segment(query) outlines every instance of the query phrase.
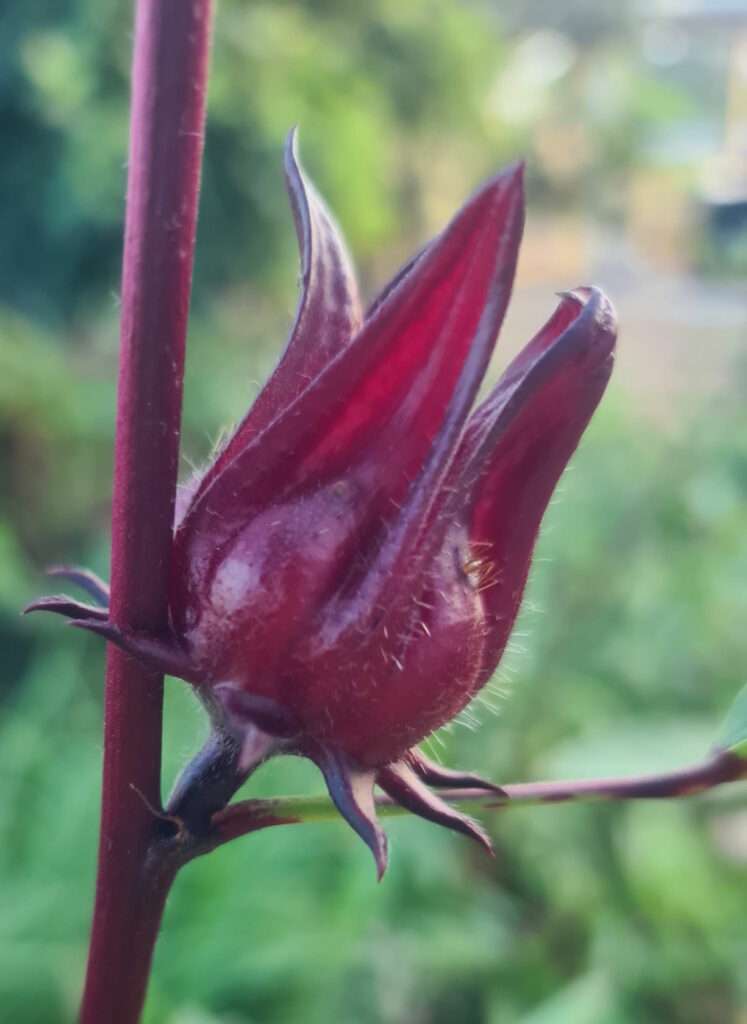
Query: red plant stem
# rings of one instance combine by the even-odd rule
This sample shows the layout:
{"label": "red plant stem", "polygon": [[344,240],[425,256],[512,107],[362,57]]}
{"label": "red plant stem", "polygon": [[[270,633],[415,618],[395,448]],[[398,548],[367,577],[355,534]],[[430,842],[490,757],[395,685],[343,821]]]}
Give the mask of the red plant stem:
{"label": "red plant stem", "polygon": [[[112,523],[111,617],[117,625],[157,633],[166,627],[167,588],[178,455],[185,342],[191,282],[204,126],[205,96],[212,0],[138,0],[136,9],[128,185],[122,285],[122,310]],[[140,1014],[162,911],[173,875],[167,871],[146,877],[145,865],[158,822],[145,803],[160,807],[162,677],[109,645],[105,689],[103,784],[98,873],[90,950],[81,1017],[83,1024],[133,1024]]]}

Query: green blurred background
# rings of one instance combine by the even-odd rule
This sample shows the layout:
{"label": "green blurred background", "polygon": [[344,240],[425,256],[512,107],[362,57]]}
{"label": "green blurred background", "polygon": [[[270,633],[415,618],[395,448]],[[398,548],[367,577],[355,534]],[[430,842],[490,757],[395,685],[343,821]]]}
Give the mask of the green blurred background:
{"label": "green blurred background", "polygon": [[[221,428],[241,415],[278,352],[294,310],[297,261],[280,169],[283,135],[299,122],[304,160],[344,225],[369,295],[442,222],[484,175],[519,154],[528,159],[529,221],[512,311],[503,334],[495,371],[550,311],[554,291],[593,279],[613,295],[622,325],[617,377],[547,517],[524,612],[489,702],[434,745],[443,760],[509,780],[674,768],[703,755],[747,671],[747,301],[747,6],[743,0],[679,3],[395,0],[256,3],[222,0],[217,16],[185,409],[184,470],[204,456]],[[186,868],[169,902],[146,1013],[148,1024],[240,1024],[244,1022],[412,1024],[743,1024],[747,1019],[747,792],[737,786],[683,803],[533,808],[492,815],[496,861],[420,820],[391,820],[392,867],[379,887],[364,846],[340,823],[273,830],[237,842]],[[83,970],[92,897],[99,791],[102,648],[54,621],[19,620],[18,607],[45,588],[42,567],[65,558],[106,572],[131,12],[125,0],[37,0],[0,9],[0,655],[0,1018],[20,1024],[72,1021]],[[168,681],[165,789],[204,736],[204,717],[183,683]],[[277,763],[262,768],[248,792],[318,792],[320,779],[304,763]]]}

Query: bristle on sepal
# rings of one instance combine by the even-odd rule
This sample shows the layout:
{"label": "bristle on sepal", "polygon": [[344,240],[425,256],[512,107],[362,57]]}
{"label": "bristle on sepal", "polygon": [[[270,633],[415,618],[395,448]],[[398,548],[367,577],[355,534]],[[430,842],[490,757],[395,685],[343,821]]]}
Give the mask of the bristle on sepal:
{"label": "bristle on sepal", "polygon": [[386,870],[388,859],[387,838],[377,819],[374,797],[375,772],[358,770],[352,766],[344,756],[327,748],[319,748],[309,754],[322,772],[331,798],[338,810],[348,823],[370,848],[376,864],[377,878],[380,882]]}
{"label": "bristle on sepal", "polygon": [[490,838],[481,826],[472,819],[456,810],[427,788],[411,767],[403,762],[397,762],[380,769],[377,775],[377,783],[394,801],[419,816],[440,825],[468,836],[476,841],[493,857],[494,851]]}
{"label": "bristle on sepal", "polygon": [[475,773],[459,771],[445,768],[428,758],[419,750],[413,749],[406,755],[404,760],[427,785],[439,788],[468,789],[483,789],[506,797],[505,791],[499,786],[483,778]]}
{"label": "bristle on sepal", "polygon": [[27,605],[23,610],[24,615],[30,613],[40,611],[55,613],[76,621],[105,621],[109,618],[107,609],[77,601],[65,595],[54,595],[40,598]]}

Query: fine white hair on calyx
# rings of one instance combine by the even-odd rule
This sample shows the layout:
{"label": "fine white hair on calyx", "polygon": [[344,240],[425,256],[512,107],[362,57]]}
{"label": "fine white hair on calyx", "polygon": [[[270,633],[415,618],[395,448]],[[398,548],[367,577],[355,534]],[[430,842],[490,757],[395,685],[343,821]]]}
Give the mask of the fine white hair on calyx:
{"label": "fine white hair on calyx", "polygon": [[443,764],[442,757],[442,751],[445,746],[444,738],[439,735],[440,729],[439,732],[430,734],[426,739],[422,741],[420,745],[427,757],[439,764]]}
{"label": "fine white hair on calyx", "polygon": [[534,599],[529,599],[522,604],[519,627],[513,630],[507,642],[499,664],[489,680],[462,711],[451,720],[431,735],[430,739],[443,745],[444,741],[443,737],[449,736],[458,727],[463,727],[472,732],[484,724],[485,713],[498,717],[502,710],[501,705],[508,700],[515,687],[517,677],[520,671],[519,661],[527,655],[529,650],[527,644],[531,634],[526,618],[543,611]]}
{"label": "fine white hair on calyx", "polygon": [[233,423],[220,428],[215,438],[212,442],[210,460],[212,461],[218,457],[224,450],[235,433],[237,428],[237,424]]}
{"label": "fine white hair on calyx", "polygon": [[[519,618],[519,628],[513,630],[507,642],[500,662],[492,676],[481,690],[461,712],[429,737],[422,745],[428,744],[430,751],[437,744],[444,748],[448,736],[459,726],[463,726],[473,732],[480,723],[485,711],[497,716],[501,714],[501,704],[509,698],[515,687],[520,670],[519,661],[529,653],[528,642],[531,634],[527,619],[546,614],[545,610],[532,595],[522,601]],[[554,561],[549,555],[532,557],[525,591],[532,591],[543,566]],[[484,565],[488,558],[491,542],[471,542],[473,561]],[[564,494],[563,482],[566,475],[573,470],[572,466],[566,469],[549,504],[551,508],[562,501]],[[551,533],[554,525],[542,523],[541,536]],[[488,576],[488,586],[499,581]],[[476,564],[466,568],[478,568]]]}

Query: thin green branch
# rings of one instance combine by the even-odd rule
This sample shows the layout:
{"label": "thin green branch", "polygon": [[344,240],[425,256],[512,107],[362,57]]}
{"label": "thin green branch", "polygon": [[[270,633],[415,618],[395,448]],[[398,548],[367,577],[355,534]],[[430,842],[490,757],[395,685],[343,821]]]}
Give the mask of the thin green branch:
{"label": "thin green branch", "polygon": [[[631,777],[507,784],[498,792],[475,789],[443,789],[439,794],[472,814],[516,807],[569,802],[681,798],[695,795],[747,777],[747,759],[727,751],[718,751],[706,760],[690,767],[668,773],[643,775]],[[202,853],[248,833],[276,825],[335,820],[340,816],[327,796],[296,796],[241,801],[227,807],[213,815],[211,835],[206,845],[197,852]],[[378,812],[383,817],[404,815],[410,813],[383,794],[376,799]]]}

